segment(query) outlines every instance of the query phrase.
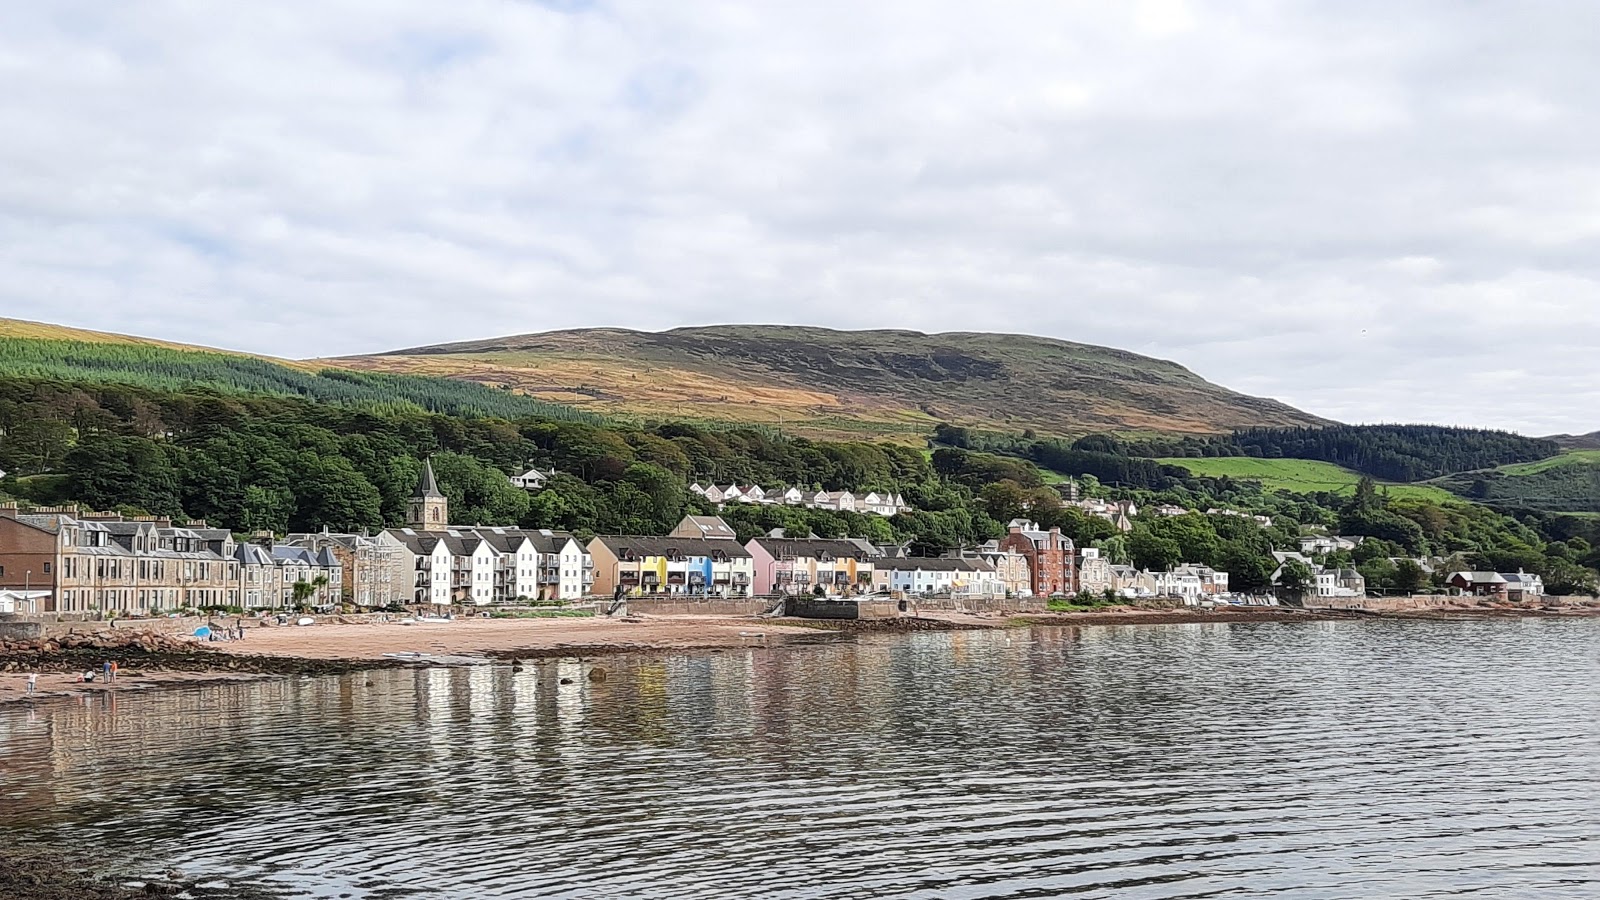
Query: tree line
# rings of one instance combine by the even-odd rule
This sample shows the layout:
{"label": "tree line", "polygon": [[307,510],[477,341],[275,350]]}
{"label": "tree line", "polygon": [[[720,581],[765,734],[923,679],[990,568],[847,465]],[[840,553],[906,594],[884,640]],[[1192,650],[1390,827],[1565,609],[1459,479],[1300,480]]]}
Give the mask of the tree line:
{"label": "tree line", "polygon": [[[1158,569],[1186,561],[1228,570],[1238,591],[1263,590],[1276,564],[1271,551],[1295,548],[1303,525],[1369,538],[1352,560],[1377,588],[1404,589],[1414,575],[1403,560],[1440,558],[1447,567],[1538,572],[1558,591],[1592,588],[1600,538],[1595,520],[1532,514],[1510,517],[1483,506],[1385,497],[1367,480],[1352,497],[1264,491],[1255,480],[1201,477],[1167,466],[1141,482],[1135,467],[1079,476],[1079,488],[1091,496],[1133,501],[1146,509],[1126,535],[1105,520],[1063,503],[1032,459],[946,446],[928,454],[906,445],[789,439],[761,429],[709,428],[683,423],[642,425],[433,413],[411,406],[351,406],[286,396],[236,394],[209,388],[170,390],[123,384],[0,378],[0,467],[8,471],[0,491],[36,503],[75,501],[94,508],[195,517],[240,533],[372,529],[403,524],[423,458],[430,457],[456,523],[558,528],[579,533],[664,533],[685,514],[713,511],[685,486],[691,481],[901,492],[915,510],[889,519],[827,510],[735,505],[721,512],[744,540],[780,527],[791,535],[850,536],[910,546],[913,553],[930,556],[998,538],[1012,518],[1029,518],[1119,562]],[[1067,446],[1035,440],[1042,458],[1061,463],[1055,452],[1149,464],[1095,440]],[[557,470],[546,489],[532,494],[513,487],[506,476],[530,464]],[[1205,514],[1212,507],[1271,516],[1271,528],[1237,516]],[[1198,510],[1188,516],[1158,517],[1149,512],[1162,503]]]}
{"label": "tree line", "polygon": [[[1153,487],[1165,483],[1159,466],[1147,460],[1176,457],[1227,457],[1284,458],[1326,461],[1384,481],[1413,482],[1458,473],[1548,458],[1561,452],[1558,444],[1502,431],[1422,425],[1375,425],[1240,429],[1227,436],[1133,437],[1091,434],[1070,442],[1057,439],[1040,440],[1028,434],[1007,435],[942,424],[936,427],[934,441],[947,446],[1020,456],[1069,474],[1122,474],[1113,480]],[[1130,463],[1123,467],[1106,457],[1146,460],[1146,464]]]}
{"label": "tree line", "polygon": [[598,417],[564,406],[466,381],[426,376],[364,372],[327,368],[312,373],[255,357],[215,352],[182,350],[146,344],[124,344],[0,337],[0,376],[76,384],[109,383],[176,391],[204,387],[225,393],[294,396],[330,403],[388,408],[407,406],[440,413],[510,418],[536,416],[549,419],[599,421]]}

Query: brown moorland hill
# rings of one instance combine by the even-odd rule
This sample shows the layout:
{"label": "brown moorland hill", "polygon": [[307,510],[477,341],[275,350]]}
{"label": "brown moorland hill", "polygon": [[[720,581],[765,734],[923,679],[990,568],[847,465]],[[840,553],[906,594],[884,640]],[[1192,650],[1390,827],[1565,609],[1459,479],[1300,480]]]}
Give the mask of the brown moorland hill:
{"label": "brown moorland hill", "polygon": [[1326,421],[1273,400],[1242,395],[1209,382],[1178,364],[1115,349],[1028,335],[957,332],[933,334],[896,330],[850,331],[794,326],[729,325],[646,332],[610,328],[558,331],[422,347],[320,361],[333,366],[466,379],[601,413],[769,424],[812,436],[908,437],[925,434],[937,421],[1008,431],[1031,429],[1042,435],[1072,435],[1100,431],[1208,434],[1246,426],[1316,425]]}

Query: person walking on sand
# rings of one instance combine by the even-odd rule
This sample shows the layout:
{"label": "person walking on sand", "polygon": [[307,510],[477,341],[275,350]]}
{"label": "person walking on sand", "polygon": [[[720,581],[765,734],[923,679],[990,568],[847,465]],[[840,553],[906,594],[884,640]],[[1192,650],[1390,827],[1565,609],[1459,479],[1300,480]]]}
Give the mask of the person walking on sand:
{"label": "person walking on sand", "polygon": [[35,694],[38,677],[38,673],[28,673],[26,680],[26,693],[29,697]]}

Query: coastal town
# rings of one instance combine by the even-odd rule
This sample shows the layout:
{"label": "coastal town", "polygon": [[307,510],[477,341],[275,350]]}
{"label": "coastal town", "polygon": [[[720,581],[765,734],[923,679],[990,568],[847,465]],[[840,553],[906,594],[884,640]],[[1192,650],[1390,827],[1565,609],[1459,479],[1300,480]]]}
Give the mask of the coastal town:
{"label": "coastal town", "polygon": [[[0,614],[134,618],[204,610],[252,614],[291,610],[457,609],[578,604],[590,599],[754,600],[800,596],[844,599],[882,597],[1163,601],[1180,606],[1276,605],[1284,591],[1243,594],[1231,590],[1228,571],[1186,562],[1161,570],[1139,569],[1027,519],[1013,519],[999,538],[936,556],[913,556],[908,545],[774,531],[745,541],[719,516],[689,514],[666,534],[577,536],[561,531],[452,523],[449,500],[439,487],[431,462],[425,462],[403,527],[375,531],[236,535],[203,522],[80,511],[76,507],[32,508],[0,504]],[[1273,586],[1294,581],[1294,602],[1352,604],[1369,594],[1360,571],[1326,561],[1358,547],[1363,539],[1307,533],[1294,549],[1274,551]],[[855,510],[891,517],[909,509],[899,493],[765,489],[755,485],[701,486],[689,489],[719,509],[735,504],[779,504]],[[1544,596],[1541,578],[1524,572],[1459,572],[1444,578],[1447,593],[1517,602]],[[1122,533],[1141,515],[1168,517],[1200,512],[1168,504],[1144,510],[1132,502],[1082,498],[1069,481],[1059,486],[1060,502],[1110,522]],[[1213,507],[1204,514],[1241,517],[1269,527],[1271,519]],[[521,488],[539,490],[537,469],[512,479]],[[1431,576],[1441,559],[1409,560]]]}

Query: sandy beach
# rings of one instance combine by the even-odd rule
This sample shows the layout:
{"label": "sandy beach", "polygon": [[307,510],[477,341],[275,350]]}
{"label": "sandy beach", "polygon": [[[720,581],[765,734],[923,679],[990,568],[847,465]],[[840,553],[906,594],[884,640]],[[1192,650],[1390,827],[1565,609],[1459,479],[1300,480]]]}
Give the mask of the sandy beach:
{"label": "sandy beach", "polygon": [[385,659],[387,654],[418,653],[437,656],[500,656],[523,651],[530,656],[738,647],[755,645],[788,635],[815,634],[814,628],[770,624],[768,620],[686,616],[667,618],[634,618],[462,619],[411,624],[323,624],[307,627],[248,628],[245,640],[212,646],[225,652],[310,659]]}
{"label": "sandy beach", "polygon": [[[1036,626],[1157,625],[1203,623],[1252,623],[1392,618],[1429,619],[1596,615],[1594,607],[1549,612],[1535,609],[1456,609],[1381,613],[1344,610],[1308,611],[1282,607],[1248,607],[1152,609],[1114,607],[1099,610],[1035,613],[1016,616],[931,612],[909,619],[834,621],[697,616],[605,618],[458,619],[445,622],[320,623],[310,626],[247,627],[244,641],[205,643],[177,639],[177,650],[151,654],[89,650],[74,651],[69,664],[65,654],[36,655],[28,663],[11,656],[11,671],[0,673],[0,703],[25,699],[28,665],[37,667],[36,699],[130,691],[160,686],[295,675],[326,675],[377,667],[457,664],[475,658],[506,659],[688,651],[770,646],[841,632],[859,634]],[[99,669],[101,658],[121,660],[118,681],[83,683],[73,667]]]}

